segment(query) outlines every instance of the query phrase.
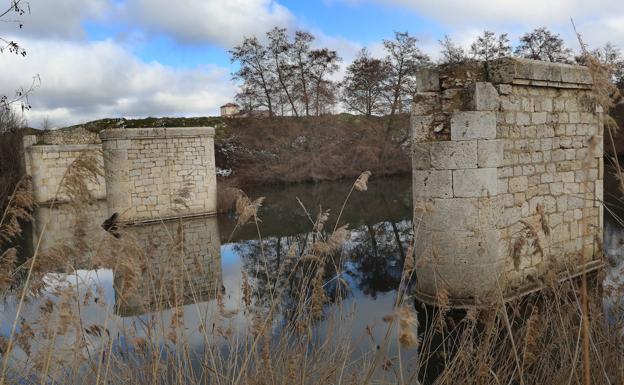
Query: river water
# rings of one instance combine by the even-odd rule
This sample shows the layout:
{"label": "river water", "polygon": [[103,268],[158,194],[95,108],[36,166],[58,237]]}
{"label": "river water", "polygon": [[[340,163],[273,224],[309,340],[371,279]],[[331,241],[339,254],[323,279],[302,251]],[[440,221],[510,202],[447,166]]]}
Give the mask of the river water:
{"label": "river water", "polygon": [[[258,226],[252,223],[237,227],[235,214],[230,212],[211,217],[191,218],[165,223],[138,225],[125,229],[120,242],[129,238],[143,250],[142,254],[157,270],[155,279],[167,279],[166,275],[184,271],[185,279],[193,284],[181,286],[183,321],[192,347],[200,350],[205,341],[198,329],[202,319],[207,319],[221,307],[230,310],[240,309],[243,295],[241,288],[245,275],[252,289],[253,303],[259,306],[268,303],[277,284],[274,277],[286,261],[289,251],[300,256],[306,248],[316,241],[310,217],[315,219],[320,210],[330,210],[324,231],[331,232],[342,209],[338,226],[346,225],[351,232],[340,253],[341,269],[327,272],[325,288],[331,308],[338,298],[331,297],[340,292],[340,309],[349,309],[351,322],[349,331],[355,339],[367,338],[365,344],[370,346],[370,340],[382,339],[386,329],[381,317],[392,313],[406,252],[412,235],[412,213],[411,180],[409,175],[382,179],[371,179],[366,192],[354,191],[345,203],[353,181],[344,181],[284,186],[261,186],[245,190],[250,199],[266,197],[258,213]],[[79,269],[73,273],[50,272],[46,279],[49,287],[44,295],[29,302],[19,314],[26,323],[42,319],[42,305],[55,295],[55,288],[77,283],[80,291],[97,293],[98,301],[87,303],[81,308],[79,317],[84,325],[105,325],[112,335],[132,328],[139,335],[150,320],[159,319],[165,326],[171,323],[173,312],[168,303],[169,298],[143,303],[142,299],[153,295],[148,286],[140,283],[135,297],[122,298],[116,290],[120,283],[118,273],[108,269]],[[70,206],[39,207],[35,214],[36,223],[28,234],[22,253],[27,255],[37,248],[40,253],[74,242],[77,234],[88,238],[91,246],[84,252],[86,261],[96,251],[109,246],[112,236],[99,226],[107,217],[106,202],[97,202],[78,213]],[[1,335],[8,336],[17,311],[17,300],[8,298],[0,309]],[[170,248],[180,228],[184,228],[183,248],[192,258],[175,259]],[[249,326],[241,311],[231,318],[236,329],[243,331]],[[218,304],[215,296],[219,292],[224,303]],[[77,266],[86,265],[85,260],[76,262]],[[288,307],[288,298],[283,304]],[[121,242],[118,247],[125,250]]]}
{"label": "river water", "polygon": [[[163,275],[173,270],[181,271],[194,289],[190,292],[181,292],[183,320],[192,347],[200,349],[205,342],[198,330],[200,319],[223,308],[239,310],[243,295],[242,285],[246,276],[252,288],[253,302],[260,305],[268,302],[276,287],[276,273],[282,269],[290,253],[302,254],[307,246],[316,240],[309,217],[315,218],[319,211],[329,209],[330,215],[325,225],[325,229],[333,229],[342,206],[351,188],[352,181],[299,184],[287,186],[259,186],[245,191],[251,199],[266,197],[258,213],[259,222],[238,226],[233,212],[202,218],[137,226],[123,235],[142,245],[145,255],[155,266],[168,265],[157,273]],[[332,293],[340,293],[340,307],[351,312],[350,332],[354,339],[368,338],[363,344],[382,339],[386,330],[382,318],[393,311],[405,256],[412,234],[412,206],[411,179],[408,175],[389,178],[371,179],[367,192],[354,191],[345,204],[338,226],[348,224],[350,234],[340,254],[342,268],[327,273],[325,288],[333,304]],[[79,316],[85,325],[105,324],[112,334],[129,329],[139,330],[151,320],[158,319],[166,324],[171,322],[173,315],[165,299],[138,305],[149,291],[149,287],[140,285],[136,298],[121,298],[114,288],[121,282],[111,269],[79,270],[70,275],[52,271],[47,279],[50,288],[44,296],[30,302],[20,313],[24,320],[35,320],[41,317],[42,305],[53,293],[53,286],[74,283],[103,297],[96,303],[85,304]],[[71,210],[65,207],[50,208],[40,207],[35,216],[39,223],[27,237],[38,241],[42,223],[49,223],[38,246],[41,251],[70,241],[76,236],[75,221]],[[622,226],[607,213],[620,207],[614,179],[608,176],[605,185],[606,206],[611,210],[605,210],[605,251],[617,265],[624,255]],[[87,221],[80,222],[81,228],[96,244],[110,235],[99,226],[107,216],[105,201],[91,205]],[[18,307],[15,300],[8,299],[0,309],[2,324],[0,335],[8,336]],[[185,251],[196,257],[179,259],[167,265],[172,256],[170,245],[181,225],[186,233],[182,242]],[[240,312],[232,316],[236,329],[243,330],[249,326]],[[37,241],[32,241],[23,249],[26,255],[37,247]],[[221,293],[224,303],[217,303],[216,293]]]}

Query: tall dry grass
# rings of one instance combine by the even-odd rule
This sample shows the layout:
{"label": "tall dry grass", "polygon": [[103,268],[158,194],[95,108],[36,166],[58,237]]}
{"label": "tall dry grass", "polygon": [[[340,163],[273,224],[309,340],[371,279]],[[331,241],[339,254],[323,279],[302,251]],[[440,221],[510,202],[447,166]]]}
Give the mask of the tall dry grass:
{"label": "tall dry grass", "polygon": [[[573,278],[574,266],[567,267],[567,275],[547,274],[542,282],[544,289],[530,296],[505,302],[501,298],[484,308],[472,308],[461,311],[450,309],[445,291],[439,291],[436,309],[417,303],[411,295],[416,263],[412,246],[407,250],[402,275],[390,313],[369,320],[365,330],[352,330],[357,311],[343,299],[349,287],[341,278],[346,258],[342,258],[343,245],[350,240],[349,227],[337,212],[334,226],[325,226],[333,213],[320,209],[315,213],[304,206],[313,241],[303,244],[293,243],[278,270],[272,269],[262,246],[262,223],[258,213],[264,199],[252,199],[237,189],[231,192],[238,216],[238,226],[254,226],[260,242],[258,264],[253,275],[243,273],[240,284],[240,300],[227,299],[217,284],[207,297],[190,276],[190,269],[203,273],[200,266],[178,263],[194,253],[185,247],[185,228],[181,223],[168,226],[166,280],[150,260],[150,249],[125,232],[99,240],[90,239],[82,232],[74,231],[74,238],[46,253],[36,248],[34,256],[19,264],[14,252],[2,255],[2,288],[4,314],[15,308],[13,319],[4,319],[0,340],[1,384],[83,383],[88,384],[361,384],[624,384],[623,321],[624,285],[615,279],[602,286],[603,276]],[[89,282],[76,272],[75,256],[88,254],[94,269],[110,269],[115,272],[115,303],[137,298],[151,311],[130,320],[117,317],[103,286]],[[85,180],[94,179],[101,171],[93,159],[82,157],[71,165],[58,190],[71,197],[77,212],[89,199]],[[2,216],[0,228],[5,238],[18,234],[19,223],[10,218],[27,218],[32,207],[26,180]],[[366,194],[369,172],[361,173],[346,195],[342,208],[353,194]],[[269,283],[263,296],[254,295],[260,281]],[[99,309],[99,317],[87,317],[87,310]],[[431,210],[426,203],[417,204],[416,211]],[[382,333],[373,333],[373,326],[381,327]],[[207,305],[199,302],[212,297]]]}
{"label": "tall dry grass", "polygon": [[[232,302],[217,287],[209,296],[212,307],[193,303],[200,300],[198,289],[188,277],[191,266],[173,262],[168,268],[169,281],[158,281],[150,263],[149,249],[121,231],[120,239],[111,236],[98,243],[89,239],[82,247],[88,248],[95,268],[111,268],[122,278],[116,281],[116,301],[142,296],[153,312],[127,322],[114,315],[114,303],[108,303],[103,287],[82,281],[78,274],[57,275],[52,286],[49,273],[70,260],[61,247],[53,254],[43,254],[7,271],[27,270],[29,275],[8,274],[11,285],[3,285],[4,300],[29,313],[16,315],[11,334],[1,339],[2,383],[213,384],[577,384],[582,382],[582,320],[584,314],[579,281],[570,277],[562,282],[554,274],[546,277],[544,290],[534,295],[509,302],[499,301],[486,308],[457,311],[450,309],[442,291],[438,299],[440,307],[435,309],[415,303],[409,292],[416,262],[411,247],[407,250],[403,272],[391,313],[368,321],[371,326],[359,331],[351,330],[355,309],[342,301],[347,285],[329,285],[339,280],[345,265],[340,251],[349,238],[349,226],[342,222],[338,212],[334,229],[325,226],[332,213],[322,210],[313,215],[305,208],[315,241],[304,247],[292,243],[284,263],[274,272],[263,255],[258,259],[261,266],[253,276],[242,274],[240,301]],[[599,284],[587,287],[587,307],[592,323],[588,324],[590,379],[593,384],[624,384],[624,365],[622,354],[622,286],[613,282],[602,290]],[[236,201],[240,226],[254,226],[261,237],[262,223],[257,213],[263,199],[253,200],[239,192]],[[190,250],[184,249],[184,226],[174,224],[167,247],[172,261],[180,261]],[[79,178],[88,178],[98,169],[85,158],[73,165]],[[366,194],[369,173],[362,173],[348,194]],[[260,277],[273,283],[261,300],[253,294]],[[87,309],[100,309],[101,318],[91,319],[85,316]],[[77,185],[67,191],[84,192],[75,179],[69,176],[64,180]],[[147,282],[152,286],[148,297],[139,289]],[[29,202],[15,200],[13,205],[28,209]],[[380,335],[371,331],[374,324],[383,327]],[[424,203],[418,210],[430,210]]]}
{"label": "tall dry grass", "polygon": [[4,211],[7,206],[8,201],[20,179],[23,177],[24,173],[22,141],[22,130],[25,126],[25,121],[12,110],[8,109],[0,108],[0,211]]}

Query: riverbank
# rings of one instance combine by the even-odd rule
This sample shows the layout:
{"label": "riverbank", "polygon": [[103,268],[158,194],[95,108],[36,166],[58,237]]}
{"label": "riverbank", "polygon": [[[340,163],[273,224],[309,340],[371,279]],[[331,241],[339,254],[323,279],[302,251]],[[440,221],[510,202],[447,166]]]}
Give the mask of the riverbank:
{"label": "riverbank", "polygon": [[370,170],[375,176],[383,176],[409,173],[411,169],[409,145],[409,115],[405,114],[392,117],[368,117],[344,114],[313,117],[235,118],[207,117],[189,118],[105,119],[65,128],[66,131],[83,127],[92,132],[99,132],[107,128],[176,127],[209,126],[215,127],[215,149],[216,165],[223,184],[241,187],[256,184],[269,184],[334,180],[357,177],[362,170]]}

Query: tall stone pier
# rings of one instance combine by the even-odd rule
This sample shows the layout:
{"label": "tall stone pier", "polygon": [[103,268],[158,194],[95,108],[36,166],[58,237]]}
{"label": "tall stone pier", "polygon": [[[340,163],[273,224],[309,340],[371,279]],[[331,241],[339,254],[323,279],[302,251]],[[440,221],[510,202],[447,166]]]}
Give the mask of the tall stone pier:
{"label": "tall stone pier", "polygon": [[170,128],[110,129],[99,133],[102,144],[106,184],[106,192],[109,215],[116,213],[123,222],[139,222],[166,219],[175,217],[200,215],[216,213],[216,178],[214,152],[214,129],[209,127],[197,127],[193,128]]}
{"label": "tall stone pier", "polygon": [[601,262],[603,175],[603,115],[592,93],[592,75],[586,67],[510,58],[486,62],[471,62],[423,70],[418,73],[417,89],[412,112],[414,221],[417,283],[416,297],[433,304],[439,296],[448,297],[452,305],[462,306],[502,296],[507,298],[534,290],[547,274],[556,274],[566,277],[599,267]]}

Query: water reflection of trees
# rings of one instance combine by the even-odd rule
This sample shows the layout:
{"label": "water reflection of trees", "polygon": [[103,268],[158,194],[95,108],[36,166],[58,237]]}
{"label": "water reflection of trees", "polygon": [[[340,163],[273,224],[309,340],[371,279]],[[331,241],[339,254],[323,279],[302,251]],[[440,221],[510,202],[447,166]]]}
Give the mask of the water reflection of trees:
{"label": "water reflection of trees", "polygon": [[405,220],[397,223],[392,221],[378,223],[373,225],[367,224],[352,233],[352,246],[349,251],[350,257],[347,272],[352,278],[356,287],[365,295],[375,298],[380,293],[385,293],[397,289],[399,285],[406,252],[411,234],[411,221]]}
{"label": "water reflection of trees", "polygon": [[[324,287],[326,295],[330,302],[336,302],[349,294],[375,297],[380,293],[396,290],[399,284],[406,251],[411,234],[411,220],[387,221],[371,224],[367,223],[352,229],[350,239],[341,249],[324,260]],[[240,241],[232,247],[241,258],[243,269],[249,278],[255,305],[268,308],[273,294],[283,291],[284,295],[280,298],[282,310],[291,310],[301,304],[301,294],[299,288],[308,286],[310,265],[318,262],[305,260],[309,248],[318,238],[327,236],[326,232],[320,233],[309,232],[288,236],[269,236],[261,240]],[[297,269],[293,270],[294,265],[293,261],[297,261]]]}

